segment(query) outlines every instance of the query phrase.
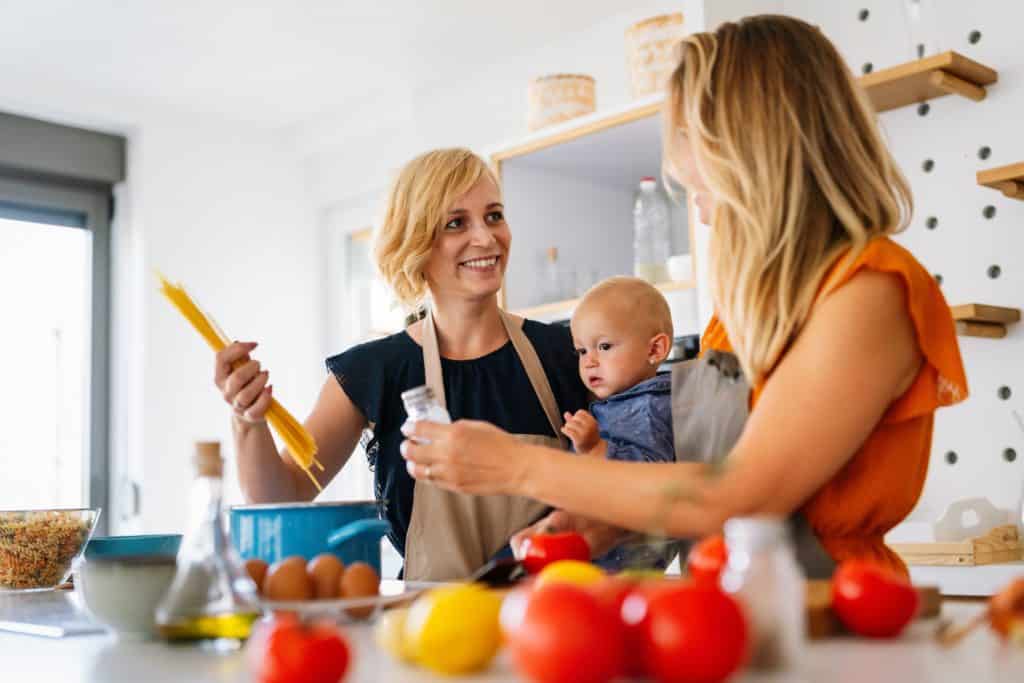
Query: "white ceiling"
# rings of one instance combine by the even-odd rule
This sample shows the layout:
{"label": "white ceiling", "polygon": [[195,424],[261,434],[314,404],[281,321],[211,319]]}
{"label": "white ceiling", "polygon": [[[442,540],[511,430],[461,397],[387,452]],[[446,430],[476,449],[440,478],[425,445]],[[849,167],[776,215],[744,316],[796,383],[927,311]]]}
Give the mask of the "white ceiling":
{"label": "white ceiling", "polygon": [[165,108],[273,128],[294,125],[374,96],[402,95],[436,81],[457,79],[461,73],[530,49],[629,8],[630,0],[422,0],[384,0],[357,2],[347,0],[43,0],[4,0],[0,5],[0,109],[106,118],[111,124],[130,122],[135,108]]}

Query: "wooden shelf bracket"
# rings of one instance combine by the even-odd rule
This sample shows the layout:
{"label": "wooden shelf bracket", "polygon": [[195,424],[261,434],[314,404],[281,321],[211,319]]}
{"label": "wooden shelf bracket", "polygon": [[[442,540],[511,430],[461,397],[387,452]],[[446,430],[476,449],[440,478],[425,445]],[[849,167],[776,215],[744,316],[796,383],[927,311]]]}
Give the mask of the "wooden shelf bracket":
{"label": "wooden shelf bracket", "polygon": [[1001,191],[1005,197],[1013,199],[1024,200],[1024,163],[1017,163],[979,172],[976,175],[977,184]]}
{"label": "wooden shelf bracket", "polygon": [[1016,308],[1003,307],[980,304],[966,304],[951,307],[951,312],[956,323],[957,333],[962,336],[967,336],[996,339],[1005,337],[1007,333],[1007,325],[1019,322],[1021,318],[1021,310]]}

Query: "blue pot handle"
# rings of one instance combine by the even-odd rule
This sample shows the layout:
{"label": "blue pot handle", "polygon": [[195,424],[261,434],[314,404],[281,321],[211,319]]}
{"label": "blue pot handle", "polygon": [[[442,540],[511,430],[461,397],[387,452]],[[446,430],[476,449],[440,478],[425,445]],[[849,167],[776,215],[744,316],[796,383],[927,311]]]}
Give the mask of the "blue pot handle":
{"label": "blue pot handle", "polygon": [[331,532],[327,538],[327,545],[332,548],[358,537],[369,536],[376,540],[387,534],[390,530],[390,524],[386,521],[378,519],[361,519],[349,523]]}

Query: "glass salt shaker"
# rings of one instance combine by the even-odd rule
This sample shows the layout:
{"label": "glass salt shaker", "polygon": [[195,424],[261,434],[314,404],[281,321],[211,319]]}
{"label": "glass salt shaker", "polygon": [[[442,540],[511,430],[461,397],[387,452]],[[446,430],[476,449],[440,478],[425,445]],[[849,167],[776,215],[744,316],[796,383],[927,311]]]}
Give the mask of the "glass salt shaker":
{"label": "glass salt shaker", "polygon": [[736,596],[744,606],[751,632],[750,667],[762,671],[780,671],[793,670],[798,666],[805,639],[805,578],[797,562],[784,520],[772,517],[731,518],[723,527],[728,551],[728,561],[720,579],[723,590]]}
{"label": "glass salt shaker", "polygon": [[442,406],[429,386],[424,385],[403,392],[401,396],[407,415],[407,419],[402,428],[403,433],[416,422],[423,420],[443,424],[450,424],[451,420],[446,408]]}

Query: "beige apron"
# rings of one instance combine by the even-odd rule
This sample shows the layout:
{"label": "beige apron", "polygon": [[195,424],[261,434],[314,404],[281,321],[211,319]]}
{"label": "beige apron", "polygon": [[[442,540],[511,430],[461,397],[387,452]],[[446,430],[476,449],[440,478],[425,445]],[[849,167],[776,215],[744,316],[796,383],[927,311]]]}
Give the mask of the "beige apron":
{"label": "beige apron", "polygon": [[[672,371],[672,412],[675,448],[678,461],[695,461],[721,465],[739,438],[749,414],[749,385],[743,376],[737,358],[732,354],[709,350],[702,358],[674,365]],[[834,562],[824,549],[803,514],[797,511],[790,517],[789,526],[797,560],[808,578],[830,578],[834,567]]]}
{"label": "beige apron", "polygon": [[[549,506],[528,498],[505,496],[475,496],[447,491],[417,479],[414,486],[414,498],[410,524],[406,534],[404,579],[408,580],[431,581],[464,579],[484,564],[507,543],[511,536],[534,522],[548,510]],[[515,435],[521,441],[567,450],[568,442],[561,432],[563,420],[546,375],[534,348],[522,330],[522,319],[500,312],[502,322],[554,433],[558,438],[535,435]],[[428,308],[423,324],[422,345],[426,383],[442,406],[446,406],[441,361],[432,313]]]}

